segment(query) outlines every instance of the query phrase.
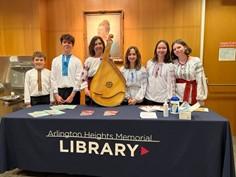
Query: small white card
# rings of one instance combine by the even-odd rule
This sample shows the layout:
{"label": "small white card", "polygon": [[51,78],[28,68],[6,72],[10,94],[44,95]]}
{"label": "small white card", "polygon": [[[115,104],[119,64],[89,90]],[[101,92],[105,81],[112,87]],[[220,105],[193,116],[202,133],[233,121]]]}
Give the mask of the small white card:
{"label": "small white card", "polygon": [[179,114],[179,119],[184,120],[191,120],[191,112],[189,111],[181,111]]}
{"label": "small white card", "polygon": [[61,110],[70,109],[74,109],[78,106],[76,105],[56,105],[49,107],[54,110]]}
{"label": "small white card", "polygon": [[34,111],[36,112],[28,113],[28,114],[33,117],[35,118],[40,117],[47,116],[50,114],[44,111]]}
{"label": "small white card", "polygon": [[163,106],[159,106],[155,105],[153,106],[139,106],[139,110],[140,109],[147,112],[158,111],[163,111]]}
{"label": "small white card", "polygon": [[190,107],[187,111],[193,112],[194,111],[200,107],[200,103],[198,102],[196,103]]}
{"label": "small white card", "polygon": [[204,107],[199,107],[201,108],[198,108],[194,111],[201,112],[209,112],[209,109]]}
{"label": "small white card", "polygon": [[58,115],[65,114],[65,112],[59,110],[53,109],[51,110],[43,110],[46,112],[50,115]]}
{"label": "small white card", "polygon": [[143,119],[157,119],[157,116],[155,112],[140,112],[140,117]]}
{"label": "small white card", "polygon": [[42,111],[36,111],[31,113],[27,113],[31,116],[34,117],[34,118],[47,116],[52,115],[58,115],[65,114],[65,112],[58,110],[44,110]]}

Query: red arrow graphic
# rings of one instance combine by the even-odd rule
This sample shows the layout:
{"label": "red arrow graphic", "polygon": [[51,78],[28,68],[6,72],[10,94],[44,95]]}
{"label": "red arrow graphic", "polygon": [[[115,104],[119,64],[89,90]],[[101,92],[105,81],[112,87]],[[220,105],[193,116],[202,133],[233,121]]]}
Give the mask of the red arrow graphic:
{"label": "red arrow graphic", "polygon": [[141,152],[140,152],[142,156],[150,152],[149,151],[146,147],[145,149],[145,147],[141,147]]}

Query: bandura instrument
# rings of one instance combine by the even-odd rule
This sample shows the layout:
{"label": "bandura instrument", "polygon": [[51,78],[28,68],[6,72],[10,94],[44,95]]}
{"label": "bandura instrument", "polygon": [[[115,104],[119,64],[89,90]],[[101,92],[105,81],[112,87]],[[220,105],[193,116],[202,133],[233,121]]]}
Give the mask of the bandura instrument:
{"label": "bandura instrument", "polygon": [[102,59],[102,61],[98,69],[91,82],[90,89],[90,95],[94,102],[102,106],[111,107],[116,106],[121,104],[125,97],[125,88],[126,82],[122,74],[115,64],[109,59],[110,51],[112,44],[112,40],[110,39],[114,36],[110,35],[109,34],[109,39],[108,39]]}

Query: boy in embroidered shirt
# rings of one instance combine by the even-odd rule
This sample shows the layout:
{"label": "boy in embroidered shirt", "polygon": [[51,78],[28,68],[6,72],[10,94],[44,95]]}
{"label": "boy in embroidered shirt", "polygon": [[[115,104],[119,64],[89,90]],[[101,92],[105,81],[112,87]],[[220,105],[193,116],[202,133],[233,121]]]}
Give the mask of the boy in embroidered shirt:
{"label": "boy in embroidered shirt", "polygon": [[34,68],[26,72],[25,78],[24,91],[24,101],[26,105],[26,107],[30,107],[34,105],[43,104],[49,104],[53,102],[54,101],[52,92],[51,87],[51,80],[50,82],[51,73],[49,69],[44,68],[45,66],[46,58],[44,54],[42,52],[36,51],[33,55],[33,60]]}
{"label": "boy in embroidered shirt", "polygon": [[53,91],[55,98],[56,102],[59,104],[80,104],[80,91],[81,77],[81,73],[83,68],[82,65],[81,60],[72,54],[72,50],[75,42],[75,38],[72,35],[68,34],[63,34],[60,39],[61,44],[63,49],[63,53],[53,59],[52,64],[51,70],[52,74],[51,79]]}

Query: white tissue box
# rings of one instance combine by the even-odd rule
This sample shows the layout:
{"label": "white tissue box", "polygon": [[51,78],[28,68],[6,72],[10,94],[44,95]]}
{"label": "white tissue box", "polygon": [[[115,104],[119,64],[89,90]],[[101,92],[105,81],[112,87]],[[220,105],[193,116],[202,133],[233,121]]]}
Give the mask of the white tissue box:
{"label": "white tissue box", "polygon": [[189,111],[182,111],[180,112],[179,113],[179,119],[186,120],[191,120],[191,112]]}

